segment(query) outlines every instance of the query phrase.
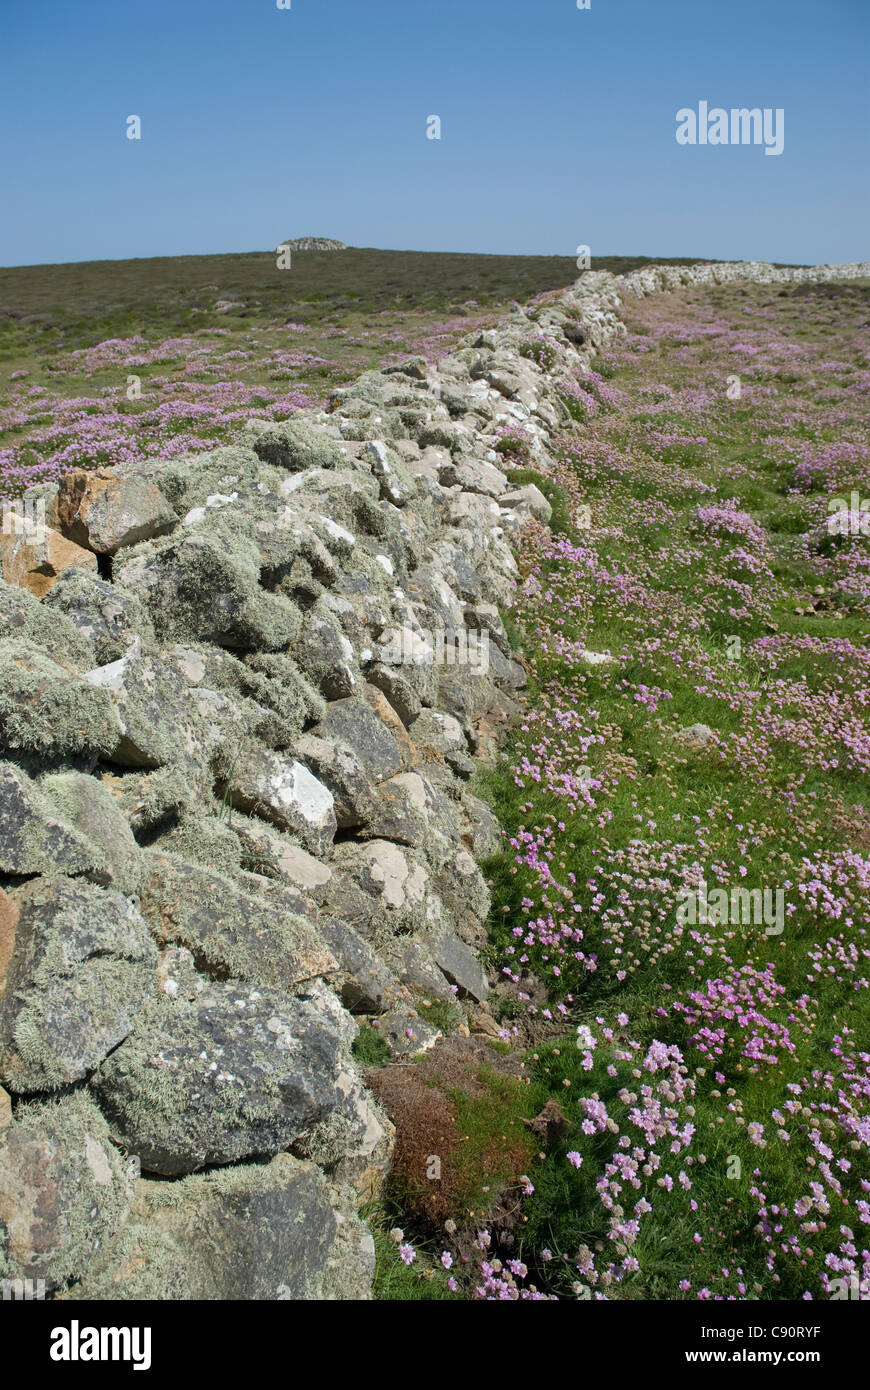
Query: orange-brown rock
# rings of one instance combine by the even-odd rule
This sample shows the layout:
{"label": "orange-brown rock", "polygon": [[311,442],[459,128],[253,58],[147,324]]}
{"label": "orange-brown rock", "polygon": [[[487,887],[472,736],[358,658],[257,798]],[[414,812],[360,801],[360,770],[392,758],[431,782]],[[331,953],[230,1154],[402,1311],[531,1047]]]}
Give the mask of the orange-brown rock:
{"label": "orange-brown rock", "polygon": [[91,471],[74,470],[62,478],[55,505],[60,529],[69,539],[98,553],[112,554],[119,549],[165,533],[173,528],[177,519],[165,497],[155,485],[140,477],[122,475],[109,468]]}
{"label": "orange-brown rock", "polygon": [[13,898],[0,889],[0,995],[3,994],[8,966],[13,953],[15,938],[15,931],[19,916],[19,907]]}
{"label": "orange-brown rock", "polygon": [[0,538],[0,570],[6,583],[27,590],[40,599],[48,593],[60,575],[68,569],[79,568],[97,574],[97,556],[47,526],[39,528],[26,527],[20,534],[3,534]]}

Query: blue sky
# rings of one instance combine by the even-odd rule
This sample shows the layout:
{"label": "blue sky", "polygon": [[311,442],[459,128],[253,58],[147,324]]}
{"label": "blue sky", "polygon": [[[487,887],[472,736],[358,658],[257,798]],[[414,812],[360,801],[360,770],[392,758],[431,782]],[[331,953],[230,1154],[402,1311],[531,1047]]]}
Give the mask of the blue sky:
{"label": "blue sky", "polygon": [[[870,0],[592,0],[588,12],[571,0],[294,0],[288,11],[267,0],[96,0],[47,4],[16,1],[2,15],[4,89],[0,97],[5,199],[0,226],[0,263],[6,265],[267,249],[292,236],[336,236],[352,245],[407,249],[572,255],[582,242],[595,253],[836,262],[868,257],[868,63]],[[784,108],[784,153],[766,157],[762,146],[679,146],[675,113],[702,100],[713,106]],[[141,116],[142,140],[126,139],[127,116]],[[425,138],[429,115],[442,118],[441,141]]]}

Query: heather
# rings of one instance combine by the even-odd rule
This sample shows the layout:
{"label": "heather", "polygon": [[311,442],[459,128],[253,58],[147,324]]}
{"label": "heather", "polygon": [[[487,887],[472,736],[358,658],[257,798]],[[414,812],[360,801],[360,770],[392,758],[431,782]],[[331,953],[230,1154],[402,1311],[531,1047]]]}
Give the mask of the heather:
{"label": "heather", "polygon": [[[55,481],[73,467],[104,466],[207,450],[230,440],[247,418],[285,421],[298,409],[325,403],[330,391],[353,380],[364,370],[392,365],[415,353],[437,362],[473,327],[494,324],[513,303],[565,286],[577,271],[572,258],[453,255],[351,249],[341,252],[295,252],[289,269],[278,270],[275,255],[263,253],[0,269],[0,500],[18,496],[29,485]],[[601,263],[621,272],[644,263],[644,258],[612,258]]]}
{"label": "heather", "polygon": [[511,1045],[526,1096],[517,1113],[526,1125],[555,1104],[559,1118],[515,1187],[512,1219],[496,1208],[476,1212],[476,1246],[456,1246],[459,1274],[438,1268],[444,1235],[418,1223],[419,1249],[406,1241],[402,1298],[451,1278],[459,1296],[478,1298],[825,1299],[870,1276],[870,938],[867,690],[870,554],[860,528],[831,536],[829,500],[870,491],[866,435],[868,286],[691,290],[626,304],[627,336],[582,378],[561,383],[575,426],[564,434],[548,490],[568,524],[529,527],[520,556],[523,580],[509,619],[533,668],[533,684],[521,726],[496,767],[478,776],[505,829],[505,851],[486,865],[493,893],[490,960],[501,971],[501,1037]]}

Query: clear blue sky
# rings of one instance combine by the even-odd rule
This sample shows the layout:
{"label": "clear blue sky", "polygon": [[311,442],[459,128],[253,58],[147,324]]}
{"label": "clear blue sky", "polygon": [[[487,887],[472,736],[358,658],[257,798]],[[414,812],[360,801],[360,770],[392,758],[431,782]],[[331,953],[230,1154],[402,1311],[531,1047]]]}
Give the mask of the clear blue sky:
{"label": "clear blue sky", "polygon": [[[4,86],[0,101],[3,158],[0,263],[7,265],[264,249],[303,234],[334,236],[359,247],[571,255],[580,242],[599,253],[809,262],[863,259],[869,255],[867,104],[870,0],[592,0],[589,11],[578,11],[575,0],[293,0],[290,11],[264,0],[6,0],[0,17]],[[675,113],[704,99],[712,106],[784,108],[786,142],[781,156],[766,156],[760,146],[678,146]],[[142,141],[126,139],[126,116],[142,117]],[[426,117],[441,116],[442,140],[426,139]]]}

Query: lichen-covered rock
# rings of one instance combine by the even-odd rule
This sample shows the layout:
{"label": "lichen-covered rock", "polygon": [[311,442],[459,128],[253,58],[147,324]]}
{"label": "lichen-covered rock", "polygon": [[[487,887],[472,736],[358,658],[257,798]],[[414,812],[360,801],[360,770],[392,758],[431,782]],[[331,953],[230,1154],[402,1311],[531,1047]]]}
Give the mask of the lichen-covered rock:
{"label": "lichen-covered rock", "polygon": [[19,909],[17,904],[11,895],[0,889],[0,997],[4,991],[7,972],[15,946],[15,933],[18,921]]}
{"label": "lichen-covered rock", "polygon": [[231,537],[196,532],[137,549],[118,569],[117,582],[140,598],[146,607],[160,641],[207,641],[230,649],[278,651],[294,640],[301,628],[299,609],[284,596],[266,592],[259,586],[261,558],[256,546],[244,537]]}
{"label": "lichen-covered rock", "polygon": [[116,1141],[140,1157],[143,1169],[173,1177],[213,1164],[224,1164],[284,1150],[337,1107],[336,1078],[344,1066],[345,1038],[316,998],[312,1001],[235,981],[210,986],[196,1001],[163,999],[150,1004],[135,1031],[91,1079]]}
{"label": "lichen-covered rock", "polygon": [[338,963],[339,972],[334,981],[345,1007],[355,1013],[378,1013],[393,1004],[401,991],[396,977],[362,937],[343,921],[337,918],[327,917],[320,924],[320,933]]}
{"label": "lichen-covered rock", "polygon": [[176,517],[165,497],[154,484],[141,477],[123,475],[112,469],[81,470],[76,468],[62,477],[55,503],[55,510],[61,532],[70,540],[97,553],[112,554],[121,548],[165,533],[176,525]]}
{"label": "lichen-covered rock", "polygon": [[246,658],[244,675],[239,675],[239,684],[246,694],[274,716],[271,720],[261,717],[258,730],[261,739],[268,739],[272,747],[279,748],[288,747],[304,726],[322,717],[326,707],[324,699],[312,686],[291,657],[274,653],[256,653]]}
{"label": "lichen-covered rock", "polygon": [[382,952],[384,959],[392,965],[402,982],[417,994],[444,1002],[453,1002],[455,993],[443,972],[435,962],[427,946],[416,938],[407,936],[398,936],[384,947]]}
{"label": "lichen-covered rock", "polygon": [[55,659],[63,662],[79,671],[86,671],[95,664],[95,646],[65,614],[57,611],[48,600],[41,602],[24,590],[15,588],[0,580],[0,636],[17,638],[45,648]]}
{"label": "lichen-covered rock", "polygon": [[424,925],[431,918],[430,881],[426,870],[398,845],[385,840],[373,840],[361,845],[349,843],[338,846],[333,856],[333,865],[336,870],[325,897],[325,906],[336,918],[342,918],[376,947],[400,932],[412,932]]}
{"label": "lichen-covered rock", "polygon": [[466,604],[464,616],[468,628],[480,633],[486,632],[491,640],[508,659],[512,656],[510,645],[499,610],[495,604],[476,601]]}
{"label": "lichen-covered rock", "polygon": [[312,731],[313,736],[349,747],[373,783],[381,782],[401,771],[403,764],[396,740],[364,698],[349,698],[329,703],[324,717]]}
{"label": "lichen-covered rock", "polygon": [[466,737],[460,722],[452,715],[440,710],[430,709],[424,711],[409,725],[409,733],[423,761],[443,762],[459,776],[469,777],[474,769],[474,764],[469,755]]}
{"label": "lichen-covered rock", "polygon": [[336,701],[359,693],[359,678],[353,646],[327,609],[316,606],[304,615],[302,630],[292,649],[292,658],[327,700]]}
{"label": "lichen-covered rock", "polygon": [[336,1181],[353,1186],[361,1196],[371,1200],[378,1192],[387,1173],[395,1131],[394,1126],[364,1087],[355,1070],[343,1068],[336,1077],[336,1103],[330,1114],[310,1127],[304,1136],[293,1145],[293,1152],[299,1157],[313,1160]]}
{"label": "lichen-covered rock", "polygon": [[332,792],[299,761],[286,759],[265,750],[255,749],[242,754],[232,769],[227,786],[227,794],[231,804],[243,811],[258,815],[298,837],[303,847],[314,855],[322,854],[334,839],[337,823]]}
{"label": "lichen-covered rock", "polygon": [[105,891],[81,881],[60,877],[34,879],[8,896],[14,916],[9,957],[0,1002],[0,1077],[11,1090],[19,1092],[50,1090],[82,1080],[128,1035],[152,985],[157,953],[144,921],[132,901],[114,891]]}
{"label": "lichen-covered rock", "polygon": [[462,795],[459,813],[461,838],[466,847],[476,860],[484,860],[498,854],[502,848],[503,840],[502,832],[497,819],[490,807],[479,798],[466,791]]}
{"label": "lichen-covered rock", "polygon": [[119,587],[78,569],[72,569],[60,576],[45,600],[45,608],[66,616],[93,648],[94,659],[88,660],[86,669],[96,665],[106,665],[123,657],[137,641],[148,646],[155,640],[150,618],[139,600]]}
{"label": "lichen-covered rock", "polygon": [[453,838],[448,818],[443,815],[444,803],[433,785],[417,771],[400,774],[379,785],[374,807],[361,834],[372,838],[393,840],[425,851],[428,860],[440,864],[450,852],[451,843]]}
{"label": "lichen-covered rock", "polygon": [[263,427],[261,422],[249,422],[242,434],[243,443],[250,442],[258,457],[276,467],[289,472],[318,468],[342,468],[347,461],[339,443],[327,434],[302,421],[288,421],[277,424],[267,424]]}
{"label": "lichen-covered rock", "polygon": [[99,851],[59,812],[58,808],[20,768],[10,763],[1,763],[0,768],[0,874],[29,876],[61,871],[72,875],[93,872],[98,868]]}
{"label": "lichen-covered rock", "polygon": [[[95,849],[94,862],[85,872],[86,877],[102,886],[111,887],[126,895],[138,894],[141,872],[139,850],[127,820],[108,787],[95,777],[74,771],[46,776],[41,783],[41,790],[48,795],[66,819]],[[76,872],[67,868],[68,873]]]}
{"label": "lichen-covered rock", "polygon": [[348,1192],[331,1186],[314,1164],[281,1152],[267,1163],[244,1165],[183,1178],[171,1184],[143,1180],[137,1184],[129,1221],[93,1262],[83,1280],[70,1288],[64,1298],[101,1301],[233,1301],[362,1300],[369,1299],[375,1264],[375,1247],[370,1233],[357,1216]]}
{"label": "lichen-covered rock", "polygon": [[382,441],[377,440],[366,443],[362,454],[380,484],[380,494],[383,499],[397,506],[403,506],[415,496],[417,491],[412,474],[405,467],[399,455],[388,448]]}
{"label": "lichen-covered rock", "polygon": [[[485,531],[505,524],[505,514],[493,498],[470,492],[460,492],[449,502],[448,517],[452,526],[463,526]],[[504,502],[504,496],[499,500]]]}
{"label": "lichen-covered rock", "polygon": [[66,756],[105,757],[113,753],[121,737],[121,730],[108,693],[92,685],[61,662],[31,643],[11,638],[0,641],[0,755],[15,756],[21,754],[52,760]]}
{"label": "lichen-covered rock", "polygon": [[181,945],[189,949],[202,972],[216,980],[231,977],[285,990],[335,969],[337,963],[311,922],[298,915],[295,895],[272,893],[268,901],[255,891],[256,880],[251,876],[240,885],[217,871],[183,861],[165,853],[151,851],[143,854],[144,873],[141,894],[141,910],[159,944]]}
{"label": "lichen-covered rock", "polygon": [[426,935],[426,943],[435,962],[449,980],[458,986],[461,992],[469,995],[478,1002],[483,1002],[488,997],[489,987],[486,975],[474,951],[453,932],[440,927]]}
{"label": "lichen-covered rock", "polygon": [[167,459],[153,458],[143,461],[138,459],[119,465],[115,472],[125,477],[145,477],[155,484],[180,519],[196,505],[204,505],[209,495],[229,495],[245,487],[256,487],[262,465],[252,450],[231,444],[208,452],[177,455]]}
{"label": "lichen-covered rock", "polygon": [[130,1168],[111,1143],[105,1120],[95,1105],[79,1091],[53,1102],[33,1102],[19,1107],[14,1122],[0,1129],[0,1278],[44,1280],[49,1292],[84,1274],[129,1213],[132,1196]]}
{"label": "lichen-covered rock", "polygon": [[195,789],[182,769],[175,767],[165,767],[141,774],[132,772],[125,774],[103,772],[100,779],[115,801],[128,823],[134,835],[142,835],[179,818],[191,804]]}
{"label": "lichen-covered rock", "polygon": [[[368,682],[381,691],[392,706],[402,723],[407,727],[418,717],[422,710],[422,700],[414,681],[408,679],[406,672],[393,665],[378,663],[366,671]],[[432,684],[434,697],[435,682],[433,678]]]}
{"label": "lichen-covered rock", "polygon": [[419,761],[414,746],[400,717],[381,690],[367,682],[363,691],[364,698],[369,706],[394,739],[401,762],[402,770],[412,770]]}
{"label": "lichen-covered rock", "polygon": [[310,854],[285,836],[257,819],[234,813],[231,820],[232,830],[238,841],[242,857],[241,867],[250,873],[277,879],[295,887],[315,904],[321,900],[325,889],[333,876],[329,865]]}
{"label": "lichen-covered rock", "polygon": [[481,716],[486,714],[492,709],[495,702],[493,683],[483,669],[464,666],[444,666],[439,669],[438,690],[438,706],[452,711],[466,729]]}
{"label": "lichen-covered rock", "polygon": [[350,460],[343,459],[345,466],[331,471],[320,468],[288,477],[280,486],[280,492],[292,509],[304,506],[306,517],[320,517],[324,542],[332,547],[335,553],[346,557],[349,549],[355,554],[358,536],[384,537],[397,531],[397,523],[379,504],[379,486],[367,467],[349,467]]}
{"label": "lichen-covered rock", "polygon": [[88,672],[86,678],[94,689],[106,693],[114,708],[121,733],[111,759],[120,766],[142,769],[175,763],[189,765],[207,761],[208,743],[199,710],[178,670],[171,663],[144,654],[137,643],[119,660]]}
{"label": "lichen-covered rock", "polygon": [[358,828],[367,824],[375,806],[375,785],[354,750],[349,746],[307,733],[295,743],[294,752],[304,764],[331,793],[338,829]]}
{"label": "lichen-covered rock", "polygon": [[490,893],[485,879],[476,861],[467,850],[457,848],[449,860],[433,880],[433,885],[457,933],[467,945],[476,951],[483,949],[487,942],[486,924],[491,904]]}
{"label": "lichen-covered rock", "polygon": [[149,842],[151,849],[208,869],[214,869],[231,878],[238,874],[242,867],[243,847],[228,818],[217,815],[205,815],[199,810],[193,814],[184,815]]}
{"label": "lichen-covered rock", "polygon": [[454,460],[448,455],[439,470],[439,481],[444,488],[458,486],[464,493],[479,493],[489,497],[498,499],[510,489],[502,471],[486,460],[462,458]]}

